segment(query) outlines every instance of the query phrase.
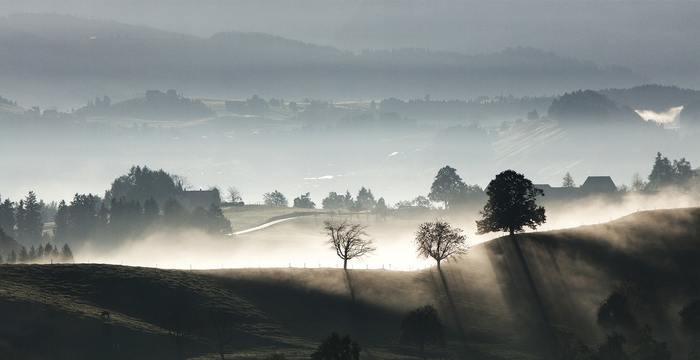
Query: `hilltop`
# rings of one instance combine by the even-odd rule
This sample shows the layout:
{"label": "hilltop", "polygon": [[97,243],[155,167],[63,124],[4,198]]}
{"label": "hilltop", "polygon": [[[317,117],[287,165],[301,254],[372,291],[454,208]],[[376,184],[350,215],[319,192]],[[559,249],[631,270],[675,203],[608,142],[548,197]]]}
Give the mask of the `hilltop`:
{"label": "hilltop", "polygon": [[[549,355],[545,352],[568,334],[592,346],[602,341],[604,332],[596,323],[597,307],[621,284],[633,286],[638,294],[637,302],[647,311],[635,313],[642,322],[649,324],[660,340],[667,342],[674,356],[686,356],[688,347],[679,328],[678,310],[699,294],[699,273],[700,208],[640,212],[605,224],[517,236],[527,268],[523,267],[512,241],[506,236],[473,248],[461,260],[444,265],[444,281],[434,269],[412,272],[397,272],[378,270],[351,270],[348,277],[339,269],[255,269],[196,271],[181,271],[92,264],[60,265],[0,265],[0,307],[4,315],[0,325],[0,351],[16,358],[97,358],[174,358],[176,346],[170,333],[182,323],[188,323],[185,347],[188,357],[216,358],[215,319],[227,318],[235,339],[225,348],[239,358],[259,358],[279,351],[291,358],[305,358],[325,335],[333,331],[352,334],[365,347],[365,359],[413,358],[411,350],[397,345],[401,318],[407,311],[425,304],[436,305],[448,329],[448,345],[445,351],[451,358],[496,359],[531,359]],[[110,320],[100,317],[105,310],[110,313]]]}

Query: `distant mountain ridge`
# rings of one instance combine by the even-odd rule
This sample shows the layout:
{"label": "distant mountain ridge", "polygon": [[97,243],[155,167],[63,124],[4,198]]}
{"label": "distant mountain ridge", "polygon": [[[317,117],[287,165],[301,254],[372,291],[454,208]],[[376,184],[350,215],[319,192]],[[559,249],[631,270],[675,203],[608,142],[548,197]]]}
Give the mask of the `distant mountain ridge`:
{"label": "distant mountain ridge", "polygon": [[700,91],[682,88],[675,86],[669,86],[654,84],[648,84],[625,89],[605,89],[598,92],[618,103],[640,110],[653,110],[659,112],[666,111],[670,108],[674,107],[683,106],[693,103],[700,102]]}
{"label": "distant mountain ridge", "polygon": [[18,93],[19,102],[55,98],[57,93],[74,105],[98,94],[113,94],[128,98],[148,88],[175,88],[205,96],[238,96],[259,93],[266,96],[344,98],[400,96],[417,97],[430,94],[436,97],[455,98],[502,94],[527,95],[550,94],[584,88],[626,87],[642,83],[643,78],[627,69],[619,67],[602,67],[593,63],[579,61],[531,48],[515,48],[489,54],[475,55],[414,49],[364,51],[353,53],[326,46],[320,46],[260,33],[222,33],[206,38],[105,21],[89,20],[69,16],[45,15],[17,15],[0,19],[0,93]]}

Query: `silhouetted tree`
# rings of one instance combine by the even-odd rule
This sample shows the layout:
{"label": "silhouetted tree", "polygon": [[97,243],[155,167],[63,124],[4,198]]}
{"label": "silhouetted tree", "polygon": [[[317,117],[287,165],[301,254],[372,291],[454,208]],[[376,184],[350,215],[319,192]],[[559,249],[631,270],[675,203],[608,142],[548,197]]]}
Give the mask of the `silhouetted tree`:
{"label": "silhouetted tree", "polygon": [[306,193],[301,195],[293,200],[294,207],[297,208],[306,208],[311,209],[315,208],[315,203],[311,200],[309,191]]}
{"label": "silhouetted tree", "polygon": [[649,181],[646,187],[647,190],[658,190],[670,186],[685,186],[695,175],[689,162],[684,158],[672,162],[666,157],[665,157],[659,152],[656,157],[652,170],[648,178]]}
{"label": "silhouetted tree", "polygon": [[7,261],[8,264],[13,264],[17,262],[17,256],[15,250],[13,249],[8,256]]}
{"label": "silhouetted tree", "polygon": [[417,249],[419,255],[426,258],[431,257],[437,262],[438,269],[441,269],[441,261],[447,259],[452,256],[463,254],[466,250],[466,237],[462,234],[463,230],[459,228],[453,228],[450,224],[443,220],[436,220],[432,222],[426,222],[420,225],[415,238]]}
{"label": "silhouetted tree", "polygon": [[630,301],[627,295],[623,289],[619,289],[612,292],[610,296],[602,303],[598,310],[597,319],[599,325],[609,330],[616,330],[631,331],[637,327],[637,322],[632,312]]}
{"label": "silhouetted tree", "polygon": [[61,252],[61,261],[71,263],[75,260],[74,259],[72,251],[68,245],[69,244],[64,244],[64,245]]}
{"label": "silhouetted tree", "polygon": [[426,209],[430,209],[432,205],[431,201],[426,197],[421,195],[417,197],[413,200],[412,201],[412,206],[414,206]]}
{"label": "silhouetted tree", "polygon": [[[124,239],[139,234],[143,229],[143,209],[138,201],[131,201],[124,198],[116,199],[112,198],[110,208],[110,220],[108,226],[111,236],[116,239]],[[172,225],[181,225],[185,220],[185,216],[172,223]]]}
{"label": "silhouetted tree", "polygon": [[642,178],[639,173],[635,173],[632,178],[632,180],[631,187],[632,191],[639,192],[644,191],[647,185],[647,184]]}
{"label": "silhouetted tree", "polygon": [[98,221],[97,214],[101,201],[98,196],[91,194],[78,194],[76,193],[68,208],[69,212],[68,222],[69,224],[69,235],[72,240],[77,240],[82,241],[94,237],[96,233]]}
{"label": "silhouetted tree", "polygon": [[15,232],[15,224],[16,226],[14,203],[8,199],[5,199],[0,205],[0,229],[3,229],[5,233],[9,236],[14,236]]}
{"label": "silhouetted tree", "polygon": [[363,187],[362,186],[358,193],[355,203],[355,210],[362,211],[373,210],[376,205],[376,201],[370,189]]}
{"label": "silhouetted tree", "polygon": [[53,260],[54,259],[53,255],[54,251],[54,247],[49,243],[47,243],[44,247],[44,255],[45,259],[49,260]]}
{"label": "silhouetted tree", "polygon": [[380,197],[377,201],[377,203],[374,210],[376,214],[377,214],[384,218],[386,216],[388,212],[388,208],[386,204],[384,197]]}
{"label": "silhouetted tree", "polygon": [[26,247],[22,246],[21,247],[18,255],[18,259],[17,259],[19,263],[26,263],[28,260],[28,253]]}
{"label": "silhouetted tree", "polygon": [[322,205],[324,209],[328,210],[332,210],[351,209],[354,203],[353,199],[350,193],[348,192],[344,195],[334,192],[330,192],[327,197],[322,200]]}
{"label": "silhouetted tree", "polygon": [[17,226],[17,237],[19,241],[26,243],[38,243],[41,241],[41,237],[43,230],[43,223],[41,213],[41,207],[34,192],[30,191],[22,202],[21,200],[17,210],[16,216]]}
{"label": "silhouetted tree", "polygon": [[367,235],[365,226],[355,223],[351,223],[347,221],[338,222],[328,221],[324,221],[324,228],[329,238],[328,242],[335,251],[337,256],[343,260],[344,269],[347,269],[347,262],[352,259],[364,256],[376,250],[372,245],[372,241],[365,238]]}
{"label": "silhouetted tree", "polygon": [[316,351],[311,356],[311,360],[359,360],[360,357],[361,347],[347,335],[343,337],[334,332],[320,344]]}
{"label": "silhouetted tree", "polygon": [[127,174],[115,179],[106,195],[106,200],[117,199],[125,199],[125,203],[133,201],[142,203],[151,198],[155,199],[159,203],[164,203],[169,199],[177,198],[177,195],[184,191],[184,187],[182,178],[170,174],[162,170],[154,171],[147,167],[133,166]]}
{"label": "silhouetted tree", "polygon": [[54,222],[55,224],[53,232],[54,232],[54,238],[58,241],[64,242],[67,241],[69,234],[70,216],[68,207],[65,201],[61,200],[58,206],[56,214],[54,216]]}
{"label": "silhouetted tree", "polygon": [[450,207],[450,203],[459,196],[460,192],[463,191],[465,184],[457,173],[455,169],[449,166],[445,166],[439,170],[431,186],[431,190],[428,196],[431,201],[440,201],[444,202],[446,210]]}
{"label": "silhouetted tree", "polygon": [[427,305],[413,310],[406,315],[403,320],[401,326],[401,334],[400,341],[402,344],[413,345],[418,347],[421,357],[425,358],[425,349],[426,345],[431,345],[444,346],[444,339],[443,326],[440,320],[436,309],[432,305]]}
{"label": "silhouetted tree", "polygon": [[239,191],[234,187],[229,187],[227,191],[228,193],[228,200],[235,206],[243,205],[243,200],[241,195]]}
{"label": "silhouetted tree", "polygon": [[482,219],[476,222],[479,234],[498,231],[507,231],[512,235],[518,232],[522,232],[524,227],[535,228],[546,221],[545,209],[536,204],[536,197],[545,195],[542,190],[534,187],[531,181],[523,175],[511,170],[506,170],[495,177],[488,185],[486,191],[488,201],[481,213]]}
{"label": "silhouetted tree", "polygon": [[563,178],[562,182],[562,186],[566,188],[572,188],[576,186],[573,178],[569,172],[567,172]]}
{"label": "silhouetted tree", "polygon": [[264,204],[269,206],[282,207],[288,207],[288,201],[286,197],[280,192],[276,190],[272,192],[266,193],[263,196]]}

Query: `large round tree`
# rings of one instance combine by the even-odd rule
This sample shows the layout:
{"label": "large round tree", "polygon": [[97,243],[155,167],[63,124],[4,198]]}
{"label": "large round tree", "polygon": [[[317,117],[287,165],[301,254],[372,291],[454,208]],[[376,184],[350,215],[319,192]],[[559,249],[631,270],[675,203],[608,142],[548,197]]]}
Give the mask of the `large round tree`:
{"label": "large round tree", "polygon": [[526,227],[534,229],[546,221],[545,208],[536,204],[536,196],[544,196],[543,191],[534,187],[531,181],[523,175],[511,170],[506,170],[495,177],[489,184],[486,189],[488,200],[481,213],[482,219],[476,221],[478,233],[483,234],[491,232],[503,231],[508,232],[512,235],[521,231]]}
{"label": "large round tree", "polygon": [[428,196],[430,200],[444,202],[446,209],[450,207],[450,203],[461,193],[466,186],[461,177],[457,173],[456,169],[449,166],[445,166],[439,170],[431,186],[430,192]]}

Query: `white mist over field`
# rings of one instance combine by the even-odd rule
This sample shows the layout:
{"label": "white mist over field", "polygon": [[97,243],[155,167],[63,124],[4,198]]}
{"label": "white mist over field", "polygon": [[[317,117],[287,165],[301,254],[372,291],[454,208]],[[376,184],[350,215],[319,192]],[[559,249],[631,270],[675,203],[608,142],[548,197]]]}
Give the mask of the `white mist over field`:
{"label": "white mist over field", "polygon": [[[76,251],[76,262],[103,263],[178,269],[262,268],[292,267],[297,268],[342,267],[342,263],[328,245],[322,229],[322,221],[329,218],[325,215],[292,219],[238,235],[226,237],[215,237],[198,230],[189,230],[156,233],[144,238],[130,239],[112,251],[96,250],[89,243]],[[367,232],[377,248],[376,252],[367,257],[349,261],[349,267],[356,269],[380,269],[409,271],[433,266],[435,262],[417,257],[413,241],[416,228],[421,222],[444,218],[465,230],[469,246],[475,246],[505,234],[494,233],[481,235],[475,234],[475,213],[446,213],[440,210],[434,210],[424,215],[405,218],[388,217],[385,221],[371,215],[335,216],[367,224]],[[652,195],[628,193],[616,201],[598,197],[576,201],[563,205],[547,206],[548,221],[538,231],[556,230],[609,222],[639,211],[700,206],[700,196],[672,190]]]}

